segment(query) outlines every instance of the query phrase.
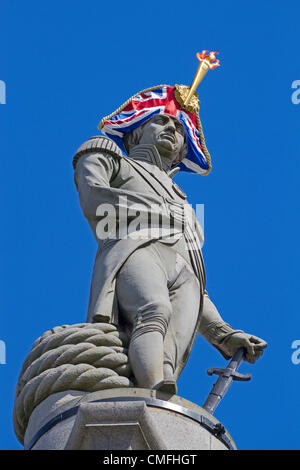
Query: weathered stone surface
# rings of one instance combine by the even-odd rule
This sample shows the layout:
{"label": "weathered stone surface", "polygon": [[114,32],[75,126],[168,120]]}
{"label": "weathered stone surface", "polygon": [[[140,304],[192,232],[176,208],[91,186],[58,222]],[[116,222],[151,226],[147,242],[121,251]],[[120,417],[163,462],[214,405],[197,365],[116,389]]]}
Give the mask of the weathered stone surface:
{"label": "weathered stone surface", "polygon": [[[54,418],[72,408],[79,406],[77,413],[65,420],[58,423],[41,436],[33,446],[33,450],[44,449],[58,449],[131,450],[150,449],[157,450],[161,449],[170,450],[208,450],[227,449],[226,445],[194,419],[186,415],[191,412],[209,419],[214,424],[219,423],[217,419],[210,415],[202,408],[178,396],[172,396],[158,391],[136,388],[121,389],[89,393],[71,391],[53,394],[37,407],[30,418],[25,437],[25,446],[27,446],[41,428]],[[150,405],[151,399],[156,401],[157,406]],[[226,434],[235,448],[235,446],[228,433]],[[100,402],[95,400],[114,400]]]}
{"label": "weathered stone surface", "polygon": [[104,450],[135,450],[158,449],[162,450],[166,448],[163,438],[156,421],[152,418],[151,413],[145,402],[141,401],[117,402],[91,403],[85,403],[80,406],[75,423],[66,446],[66,450],[87,450],[91,449]]}

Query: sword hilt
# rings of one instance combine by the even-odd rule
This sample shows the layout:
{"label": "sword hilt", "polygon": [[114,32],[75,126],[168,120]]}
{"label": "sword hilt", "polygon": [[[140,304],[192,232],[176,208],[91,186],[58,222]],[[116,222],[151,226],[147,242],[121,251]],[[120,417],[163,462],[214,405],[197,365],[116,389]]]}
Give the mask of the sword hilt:
{"label": "sword hilt", "polygon": [[242,374],[238,372],[234,371],[230,371],[229,369],[219,368],[210,368],[207,370],[207,374],[211,376],[214,374],[225,377],[232,377],[233,380],[240,381],[248,381],[252,378],[251,374],[247,373],[248,374]]}

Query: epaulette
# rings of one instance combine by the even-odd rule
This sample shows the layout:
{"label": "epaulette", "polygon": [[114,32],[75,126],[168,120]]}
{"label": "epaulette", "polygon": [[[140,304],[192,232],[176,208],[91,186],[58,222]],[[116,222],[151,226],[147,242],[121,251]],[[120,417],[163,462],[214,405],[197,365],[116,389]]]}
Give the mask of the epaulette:
{"label": "epaulette", "polygon": [[100,150],[104,151],[109,154],[116,156],[120,158],[123,157],[122,151],[120,149],[112,140],[106,137],[100,136],[94,136],[82,144],[78,149],[73,158],[73,165],[74,170],[78,161],[81,156],[87,153],[97,152]]}

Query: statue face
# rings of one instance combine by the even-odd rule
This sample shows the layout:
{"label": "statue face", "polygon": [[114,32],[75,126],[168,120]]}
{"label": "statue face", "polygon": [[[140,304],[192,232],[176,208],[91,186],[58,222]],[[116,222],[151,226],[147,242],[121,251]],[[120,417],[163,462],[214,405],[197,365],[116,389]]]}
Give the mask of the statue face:
{"label": "statue face", "polygon": [[185,129],[182,123],[172,116],[164,115],[156,115],[148,120],[143,126],[139,144],[150,144],[155,145],[161,156],[165,157],[173,161],[176,160],[182,151],[185,144],[185,135],[186,137]]}

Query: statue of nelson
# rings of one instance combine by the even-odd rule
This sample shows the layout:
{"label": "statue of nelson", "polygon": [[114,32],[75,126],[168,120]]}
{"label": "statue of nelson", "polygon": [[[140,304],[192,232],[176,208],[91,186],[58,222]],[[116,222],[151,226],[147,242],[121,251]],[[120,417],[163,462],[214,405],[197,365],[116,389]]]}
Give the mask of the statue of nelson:
{"label": "statue of nelson", "polygon": [[[267,343],[261,339],[233,328],[223,320],[205,290],[205,273],[200,244],[202,235],[200,227],[194,218],[194,224],[185,221],[185,209],[189,206],[186,196],[172,180],[174,173],[173,167],[182,162],[188,152],[186,129],[182,122],[168,113],[160,113],[153,116],[125,135],[124,144],[128,157],[124,156],[119,148],[112,140],[102,136],[92,138],[81,146],[74,157],[75,179],[83,212],[89,223],[97,240],[98,250],[95,261],[87,322],[111,322],[130,334],[129,357],[136,386],[176,393],[176,382],[189,356],[197,332],[205,338],[228,359],[242,346],[246,349],[246,360],[253,363],[260,357]],[[177,222],[184,220],[184,227],[176,237],[165,232],[148,237],[121,237],[119,231],[115,237],[98,237],[97,225],[103,218],[102,204],[115,208],[115,222],[119,223],[120,206],[125,200],[128,213],[137,206],[150,210],[159,206],[165,218]]]}

